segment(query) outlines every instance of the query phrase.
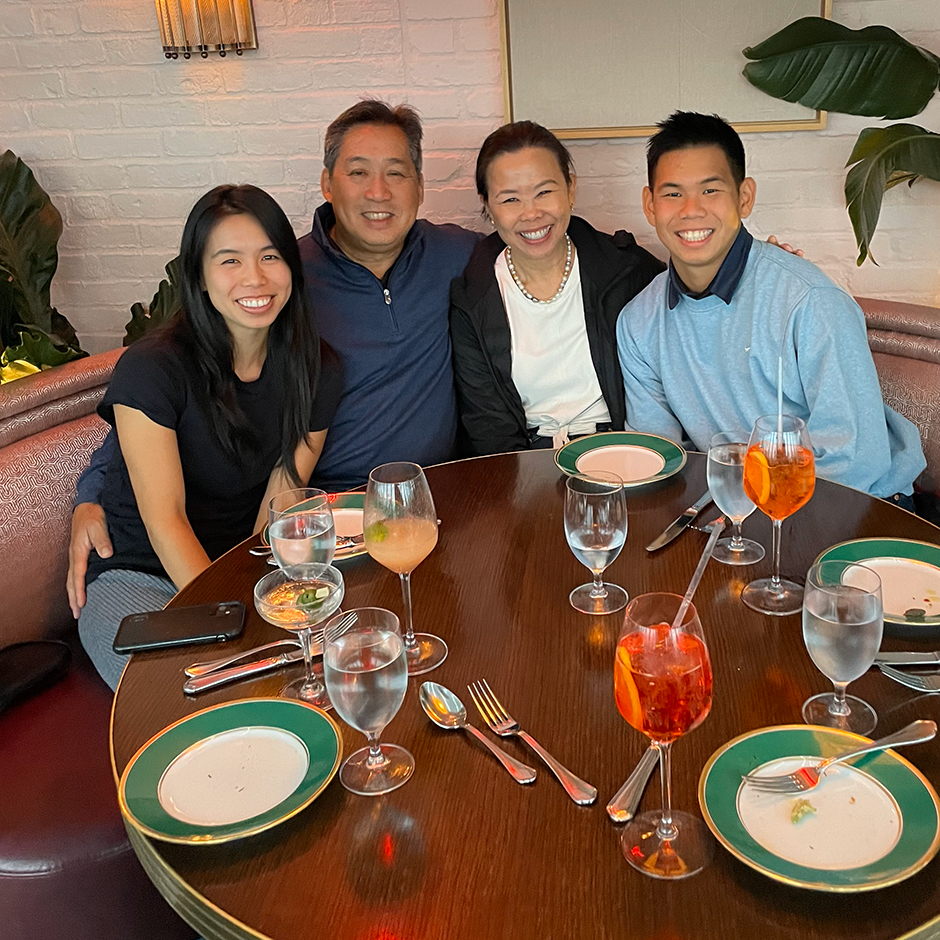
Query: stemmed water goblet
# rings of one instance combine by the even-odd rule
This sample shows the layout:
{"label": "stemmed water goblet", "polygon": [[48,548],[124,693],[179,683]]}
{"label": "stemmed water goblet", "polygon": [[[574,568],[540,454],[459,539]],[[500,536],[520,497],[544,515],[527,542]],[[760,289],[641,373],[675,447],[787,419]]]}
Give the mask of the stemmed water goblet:
{"label": "stemmed water goblet", "polygon": [[683,599],[674,594],[654,593],[637,596],[628,606],[615,653],[614,686],[617,708],[626,721],[653,741],[659,750],[663,809],[638,815],[625,828],[621,838],[621,849],[628,862],[644,874],[666,880],[691,876],[708,864],[714,852],[714,841],[703,821],[694,815],[672,810],[671,781],[671,746],[674,741],[699,725],[709,713],[712,699],[712,670],[698,615],[692,603],[687,606],[680,622],[676,622]]}
{"label": "stemmed water goblet", "polygon": [[746,565],[756,563],[764,557],[764,549],[759,543],[742,537],[741,527],[744,520],[757,508],[744,491],[744,465],[747,445],[738,435],[722,432],[712,436],[707,457],[707,480],[710,493],[717,507],[734,525],[733,536],[718,541],[711,556],[720,563],[731,565]]}
{"label": "stemmed water goblet", "polygon": [[280,567],[261,578],[254,587],[254,600],[257,611],[266,622],[298,634],[304,657],[305,677],[287,685],[282,691],[282,696],[298,699],[326,710],[332,707],[326,689],[313,668],[313,639],[312,628],[326,620],[340,607],[345,591],[344,581],[340,571],[334,567],[322,564],[304,564]]}
{"label": "stemmed water goblet", "polygon": [[879,650],[883,632],[882,583],[877,573],[864,565],[833,561],[826,561],[814,565],[807,574],[803,608],[803,635],[807,650],[816,667],[833,682],[834,692],[814,695],[803,704],[802,715],[808,724],[827,726],[867,735],[876,727],[877,715],[870,705],[857,697],[845,695],[847,685],[867,672]]}
{"label": "stemmed water goblet", "polygon": [[336,545],[335,527],[328,495],[323,490],[309,487],[285,490],[272,497],[268,504],[268,542],[275,560],[279,566],[316,563],[329,565],[334,557]]}
{"label": "stemmed water goblet", "polygon": [[747,585],[742,593],[742,601],[750,608],[769,615],[782,616],[798,613],[803,603],[803,586],[780,577],[780,561],[782,521],[808,502],[815,488],[814,456],[804,420],[794,416],[770,414],[758,418],[750,435],[744,469],[744,488],[747,495],[773,522],[773,572],[771,577],[758,579]]}
{"label": "stemmed water goblet", "polygon": [[622,587],[602,581],[603,573],[621,552],[625,542],[628,524],[626,503],[622,480],[614,474],[600,471],[589,475],[573,475],[567,479],[564,518],[566,538],[574,556],[594,574],[593,582],[576,587],[569,595],[570,604],[580,612],[597,615],[613,613],[626,606],[628,594]]}
{"label": "stemmed water goblet", "polygon": [[409,676],[432,671],[445,660],[448,650],[445,641],[431,634],[414,632],[411,593],[411,573],[430,553],[438,541],[438,521],[432,497],[422,468],[414,463],[399,462],[381,465],[370,472],[363,510],[364,544],[371,557],[400,577],[403,600],[405,632],[403,639]]}
{"label": "stemmed water goblet", "polygon": [[404,699],[408,676],[405,650],[398,619],[392,612],[378,608],[361,608],[336,615],[324,628],[324,675],[329,695],[337,714],[350,726],[367,736],[368,745],[349,756],[340,768],[339,777],[344,787],[358,795],[377,795],[389,792],[404,784],[413,773],[415,762],[410,752],[398,745],[378,743],[380,734],[397,713]]}

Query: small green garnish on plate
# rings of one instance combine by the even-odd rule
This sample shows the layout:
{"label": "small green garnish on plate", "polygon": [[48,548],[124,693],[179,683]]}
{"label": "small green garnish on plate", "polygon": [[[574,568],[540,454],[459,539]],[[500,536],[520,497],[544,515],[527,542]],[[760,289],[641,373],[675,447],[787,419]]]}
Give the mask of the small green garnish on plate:
{"label": "small green garnish on plate", "polygon": [[801,798],[794,801],[790,815],[791,823],[795,825],[808,815],[813,814],[817,812],[808,799]]}
{"label": "small green garnish on plate", "polygon": [[904,616],[904,620],[911,622],[924,622],[926,617],[926,610],[919,608],[912,608],[905,611]]}
{"label": "small green garnish on plate", "polygon": [[387,526],[381,521],[377,521],[366,528],[363,533],[365,541],[381,542],[385,541],[388,537],[389,532]]}

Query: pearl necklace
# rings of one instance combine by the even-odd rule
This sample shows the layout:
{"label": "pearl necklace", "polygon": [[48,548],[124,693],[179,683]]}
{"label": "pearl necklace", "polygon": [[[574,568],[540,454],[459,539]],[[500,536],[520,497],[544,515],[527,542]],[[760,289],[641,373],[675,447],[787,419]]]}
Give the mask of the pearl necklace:
{"label": "pearl necklace", "polygon": [[563,275],[559,286],[554,296],[547,300],[542,300],[532,295],[525,287],[514,267],[510,247],[506,247],[506,259],[508,268],[515,283],[521,292],[529,301],[539,304],[549,304],[555,301],[562,293],[568,281],[572,267],[573,247],[570,237],[566,234],[567,251]]}

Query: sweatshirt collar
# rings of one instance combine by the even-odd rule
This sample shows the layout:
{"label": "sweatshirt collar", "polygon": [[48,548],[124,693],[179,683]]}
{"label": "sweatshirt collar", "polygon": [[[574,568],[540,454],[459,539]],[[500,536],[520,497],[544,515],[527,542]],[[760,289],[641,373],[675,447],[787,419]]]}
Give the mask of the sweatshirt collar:
{"label": "sweatshirt collar", "polygon": [[670,260],[668,270],[667,297],[668,309],[674,309],[679,302],[681,294],[696,300],[714,295],[719,297],[726,305],[730,304],[745,269],[753,239],[742,223],[737,235],[713,280],[703,293],[692,292],[682,281]]}

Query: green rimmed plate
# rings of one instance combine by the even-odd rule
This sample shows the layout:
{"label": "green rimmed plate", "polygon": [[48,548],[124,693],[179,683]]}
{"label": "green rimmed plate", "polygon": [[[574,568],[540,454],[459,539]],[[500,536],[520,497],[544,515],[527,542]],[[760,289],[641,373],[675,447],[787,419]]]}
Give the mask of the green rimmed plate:
{"label": "green rimmed plate", "polygon": [[314,801],[337,772],[342,756],[342,737],[331,716],[306,703],[285,699],[245,699],[210,707],[178,721],[157,734],[138,751],[124,771],[118,789],[119,803],[126,818],[144,834],[163,841],[190,844],[215,844],[254,835],[289,819]]}
{"label": "green rimmed plate", "polygon": [[614,473],[622,479],[625,487],[638,487],[665,479],[679,472],[686,465],[687,457],[684,448],[661,436],[638,432],[618,432],[614,431],[584,436],[570,442],[556,451],[554,459],[557,467],[567,475],[583,474],[589,476],[593,472],[602,471]]}
{"label": "green rimmed plate", "polygon": [[[760,794],[742,785],[742,776],[766,764],[768,773],[786,773],[807,762],[797,758],[824,758],[869,740],[847,732],[814,726],[790,725],[760,729],[738,736],[714,753],[704,768],[699,781],[699,802],[706,822],[717,839],[736,858],[770,878],[794,886],[828,892],[855,892],[873,890],[900,882],[922,869],[940,848],[940,803],[932,786],[914,766],[894,753],[882,750],[833,769],[814,790],[793,794]],[[800,799],[809,800],[809,810],[795,823]]]}
{"label": "green rimmed plate", "polygon": [[903,539],[879,537],[847,541],[829,548],[817,557],[816,562],[828,561],[857,562],[874,569],[881,579],[885,623],[896,626],[886,632],[913,637],[937,636],[940,625],[940,546],[925,542]]}
{"label": "green rimmed plate", "polygon": [[[363,511],[365,494],[361,492],[344,492],[327,494],[333,516],[337,538],[361,536],[363,532]],[[344,547],[338,547],[334,557],[334,562],[361,556],[367,552],[362,542]],[[262,543],[269,546],[267,524],[262,531]]]}

